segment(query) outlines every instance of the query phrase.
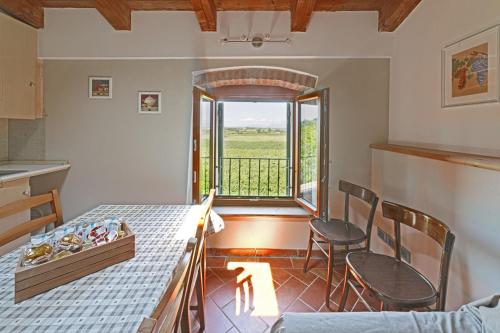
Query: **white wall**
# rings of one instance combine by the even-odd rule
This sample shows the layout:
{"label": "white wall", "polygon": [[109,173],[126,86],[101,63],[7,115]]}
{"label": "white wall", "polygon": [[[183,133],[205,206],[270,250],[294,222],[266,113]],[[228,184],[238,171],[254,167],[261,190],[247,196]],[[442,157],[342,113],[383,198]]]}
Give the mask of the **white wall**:
{"label": "white wall", "polygon": [[225,227],[223,232],[208,237],[207,246],[211,248],[249,248],[272,249],[305,249],[307,246],[307,241],[309,233],[309,229],[308,225],[309,219],[297,220],[280,220],[264,218],[247,218],[249,219],[232,220],[225,220]]}
{"label": "white wall", "polygon": [[[66,218],[71,218],[102,203],[184,203],[186,198],[191,106],[191,73],[196,70],[229,66],[252,65],[281,66],[319,75],[318,88],[330,87],[330,157],[333,162],[330,169],[332,191],[337,188],[338,178],[344,178],[366,185],[370,184],[370,142],[387,140],[388,129],[389,59],[271,59],[193,60],[179,60],[50,60],[45,62],[45,150],[47,159],[69,159],[72,165],[65,179],[58,179],[63,183],[61,193],[63,210]],[[255,247],[304,248],[307,240],[307,222],[283,223],[269,222],[265,230],[274,230],[272,237],[257,237],[238,246],[229,242],[248,236],[249,229],[257,233],[262,232],[262,223],[251,223],[239,226],[236,222],[217,243],[217,247]],[[113,100],[96,100],[87,98],[88,75],[108,75],[113,77]],[[137,113],[137,93],[141,90],[162,90],[163,113],[159,115],[141,115]]]}
{"label": "white wall", "polygon": [[[453,146],[457,149],[496,152],[500,152],[500,107],[499,103],[441,109],[441,51],[444,46],[464,36],[500,22],[500,0],[432,0],[422,2],[398,30],[395,35],[393,57],[391,63],[390,113],[390,140],[442,146]],[[455,308],[471,300],[486,296],[500,290],[500,249],[498,239],[500,232],[500,173],[496,172],[386,152],[374,151],[372,163],[372,187],[385,199],[401,203],[431,214],[448,224],[456,236],[450,278],[448,308]],[[431,241],[424,241],[414,233],[407,233],[406,244],[413,256],[413,262],[420,270],[436,279],[438,251]],[[390,251],[387,247],[377,240],[374,244],[375,251]],[[376,223],[392,233],[388,222],[380,220],[380,212]]]}
{"label": "white wall", "polygon": [[419,142],[448,145],[500,150],[499,140],[500,107],[499,103],[441,109],[441,51],[444,46],[466,35],[480,31],[495,24],[500,24],[500,0],[432,0],[422,2],[405,22],[400,26],[395,35],[393,57],[391,65],[390,124],[390,140]]}
{"label": "white wall", "polygon": [[[218,12],[218,32],[201,32],[197,21],[193,12],[132,12],[132,31],[115,31],[95,9],[45,9],[45,28],[39,32],[39,55],[44,58],[57,57],[74,57],[78,58],[99,57],[189,57],[210,57],[257,56],[261,57],[282,56],[387,57],[391,52],[393,33],[378,33],[378,12],[342,12],[330,13],[322,12],[314,13],[307,33],[290,33],[290,14],[286,12]],[[238,38],[243,33],[248,35],[270,33],[276,38],[292,37],[292,45],[272,44],[256,49],[247,44],[234,44],[222,46],[219,42],[221,38],[229,36]]]}

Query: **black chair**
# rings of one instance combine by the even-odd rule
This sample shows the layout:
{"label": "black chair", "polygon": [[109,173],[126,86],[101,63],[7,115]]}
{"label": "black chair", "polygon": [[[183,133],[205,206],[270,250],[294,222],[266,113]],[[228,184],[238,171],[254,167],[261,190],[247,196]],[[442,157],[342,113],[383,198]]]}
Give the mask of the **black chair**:
{"label": "black chair", "polygon": [[[373,192],[360,186],[350,183],[346,181],[340,180],[339,185],[339,190],[345,193],[344,219],[331,219],[327,222],[317,218],[311,220],[309,224],[310,228],[310,233],[307,252],[304,267],[304,272],[307,272],[312,250],[313,243],[317,245],[322,252],[328,257],[328,266],[326,292],[325,299],[326,306],[329,307],[334,264],[334,246],[344,246],[346,253],[353,250],[358,251],[369,251],[370,247],[371,230],[378,201],[377,195]],[[350,195],[370,205],[370,211],[368,216],[366,230],[365,232],[360,228],[349,221],[349,203]],[[364,246],[356,249],[349,249],[350,246],[359,244],[365,242]],[[322,248],[321,244],[328,244],[328,253]]]}
{"label": "black chair", "polygon": [[[444,223],[433,217],[408,207],[384,201],[382,205],[384,217],[391,219],[394,223],[395,242],[394,247],[395,257],[373,253],[349,253],[346,258],[346,268],[343,291],[339,305],[339,312],[344,310],[349,291],[355,292],[361,302],[371,310],[366,301],[352,283],[351,278],[353,278],[381,302],[380,310],[393,310],[424,309],[434,305],[437,311],[444,311],[445,307],[449,266],[455,237],[450,230]],[[400,227],[401,223],[419,231],[436,241],[442,248],[439,283],[437,288],[423,275],[414,268],[401,260],[401,242]]]}

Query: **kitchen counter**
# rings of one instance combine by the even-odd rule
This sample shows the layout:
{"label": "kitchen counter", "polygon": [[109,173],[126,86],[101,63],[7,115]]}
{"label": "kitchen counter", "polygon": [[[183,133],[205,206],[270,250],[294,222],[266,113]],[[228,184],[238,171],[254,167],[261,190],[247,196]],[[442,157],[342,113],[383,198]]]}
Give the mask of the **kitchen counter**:
{"label": "kitchen counter", "polygon": [[26,178],[69,169],[71,165],[68,161],[4,161],[0,163],[0,171],[23,170],[23,172],[5,175],[0,175],[0,188],[2,183],[15,180]]}

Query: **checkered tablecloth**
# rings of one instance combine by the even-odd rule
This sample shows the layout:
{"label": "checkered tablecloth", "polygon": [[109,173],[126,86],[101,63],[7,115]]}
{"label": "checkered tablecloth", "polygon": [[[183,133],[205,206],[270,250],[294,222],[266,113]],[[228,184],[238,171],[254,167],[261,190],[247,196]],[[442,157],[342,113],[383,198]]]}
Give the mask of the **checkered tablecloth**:
{"label": "checkered tablecloth", "polygon": [[200,206],[170,205],[102,205],[70,222],[72,224],[114,216],[124,218],[129,224],[131,229],[136,235],[136,254],[134,259],[123,262],[31,298],[18,304],[14,304],[14,272],[21,250],[19,249],[0,257],[0,332],[62,332],[66,333],[73,332],[136,332],[143,318],[151,315],[172,275],[174,269],[183,254],[188,238],[194,236]]}

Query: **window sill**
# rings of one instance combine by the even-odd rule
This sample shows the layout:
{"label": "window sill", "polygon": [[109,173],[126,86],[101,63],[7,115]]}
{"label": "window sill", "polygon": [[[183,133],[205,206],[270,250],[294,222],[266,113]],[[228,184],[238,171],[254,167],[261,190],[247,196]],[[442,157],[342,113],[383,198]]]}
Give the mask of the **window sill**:
{"label": "window sill", "polygon": [[292,198],[239,198],[224,196],[216,196],[215,198],[214,205],[217,206],[224,207],[222,206],[235,207],[239,206],[243,207],[247,206],[256,208],[267,207],[273,208],[282,207],[294,207],[292,208],[300,207],[296,201]]}
{"label": "window sill", "polygon": [[248,206],[219,206],[213,208],[215,212],[225,218],[248,218],[246,217],[255,218],[283,218],[298,219],[302,220],[312,218],[308,211],[300,207],[270,207]]}

